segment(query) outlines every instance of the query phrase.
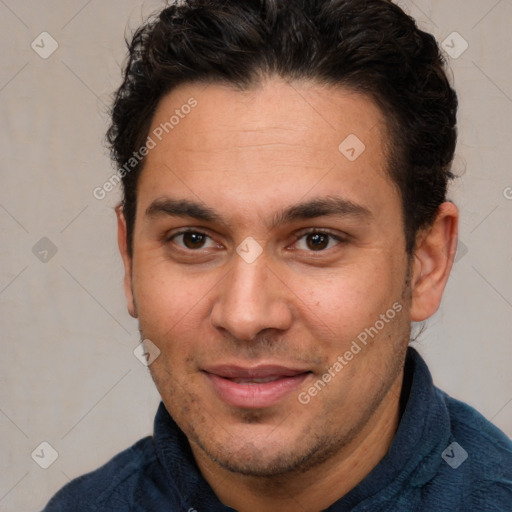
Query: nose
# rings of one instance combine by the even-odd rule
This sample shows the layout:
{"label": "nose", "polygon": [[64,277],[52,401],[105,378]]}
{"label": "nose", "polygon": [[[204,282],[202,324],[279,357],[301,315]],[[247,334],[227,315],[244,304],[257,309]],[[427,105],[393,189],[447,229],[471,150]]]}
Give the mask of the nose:
{"label": "nose", "polygon": [[254,262],[248,263],[235,254],[232,269],[219,284],[218,294],[211,313],[211,322],[218,329],[226,330],[236,339],[242,341],[251,341],[263,330],[268,329],[287,330],[291,325],[293,317],[292,311],[288,300],[291,294],[285,283],[277,277],[277,273],[271,269],[266,258],[262,255]]}

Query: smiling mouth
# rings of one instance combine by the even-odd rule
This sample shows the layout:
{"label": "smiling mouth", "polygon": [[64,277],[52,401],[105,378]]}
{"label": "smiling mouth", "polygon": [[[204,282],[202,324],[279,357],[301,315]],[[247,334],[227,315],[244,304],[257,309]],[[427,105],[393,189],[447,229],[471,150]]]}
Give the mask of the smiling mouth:
{"label": "smiling mouth", "polygon": [[291,368],[282,366],[263,366],[248,368],[227,365],[209,368],[203,371],[215,393],[226,404],[233,407],[252,409],[269,407],[278,403],[283,400],[294,391],[296,391],[312,372],[308,370]]}

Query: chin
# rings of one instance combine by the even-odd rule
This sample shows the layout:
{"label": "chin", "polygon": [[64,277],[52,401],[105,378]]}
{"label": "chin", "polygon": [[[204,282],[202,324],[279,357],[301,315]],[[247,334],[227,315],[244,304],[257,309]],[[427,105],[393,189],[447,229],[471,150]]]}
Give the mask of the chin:
{"label": "chin", "polygon": [[225,453],[214,454],[206,452],[209,458],[228,471],[242,475],[262,478],[266,478],[282,476],[297,471],[298,466],[302,469],[304,462],[311,457],[296,452],[282,451],[273,451],[273,453],[268,453],[268,446],[264,452],[249,443],[241,448],[239,452],[229,455]]}
{"label": "chin", "polygon": [[189,438],[209,459],[223,468],[233,473],[254,477],[265,478],[284,476],[294,473],[306,471],[326,461],[340,449],[340,440],[318,436],[313,433],[306,428],[301,432],[296,431],[297,425],[294,425],[294,432],[290,432],[281,425],[249,425],[245,424],[238,432],[232,430],[228,431],[220,427],[224,431],[226,439],[219,439],[212,431],[200,434],[194,429]]}

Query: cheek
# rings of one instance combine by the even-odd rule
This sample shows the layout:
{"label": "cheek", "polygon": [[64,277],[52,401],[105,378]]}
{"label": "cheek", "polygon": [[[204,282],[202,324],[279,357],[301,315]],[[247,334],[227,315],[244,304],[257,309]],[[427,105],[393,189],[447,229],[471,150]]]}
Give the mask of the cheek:
{"label": "cheek", "polygon": [[134,265],[133,276],[133,289],[138,308],[139,318],[158,322],[163,327],[173,325],[181,318],[192,312],[195,305],[200,303],[201,299],[205,297],[213,284],[207,277],[208,273],[197,274],[193,277],[161,258],[156,258],[155,260],[141,259]]}
{"label": "cheek", "polygon": [[327,339],[352,339],[368,326],[373,325],[380,315],[385,313],[395,301],[400,301],[403,287],[403,278],[395,269],[400,268],[391,260],[380,262],[367,262],[363,265],[354,265],[348,266],[335,274],[331,272],[329,276],[302,277],[293,287],[294,295],[299,298],[297,302],[300,317],[307,318],[307,322],[310,326],[318,325],[317,334],[324,331]]}
{"label": "cheek", "polygon": [[133,289],[138,315],[139,327],[143,336],[154,342],[167,357],[167,362],[172,361],[175,366],[181,360],[186,367],[191,364],[198,344],[202,346],[211,338],[209,315],[211,308],[211,295],[219,284],[223,276],[209,271],[195,273],[184,271],[166,261],[140,261],[134,267]]}

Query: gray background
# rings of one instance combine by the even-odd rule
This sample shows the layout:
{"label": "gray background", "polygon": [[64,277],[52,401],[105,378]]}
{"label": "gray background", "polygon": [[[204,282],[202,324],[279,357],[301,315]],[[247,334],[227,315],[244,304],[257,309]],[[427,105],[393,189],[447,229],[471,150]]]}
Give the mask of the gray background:
{"label": "gray background", "polygon": [[[158,399],[147,369],[132,354],[139,341],[136,322],[127,315],[122,288],[122,267],[116,244],[114,207],[120,196],[117,189],[102,200],[93,198],[92,189],[103,184],[113,173],[103,141],[111,92],[120,84],[120,65],[125,57],[124,31],[138,25],[142,18],[163,4],[159,1],[111,0],[81,0],[55,1],[0,0],[0,137],[1,151],[0,230],[2,235],[0,277],[2,356],[0,360],[0,511],[39,511],[52,494],[70,479],[95,468],[143,436],[150,434]],[[427,330],[415,344],[428,362],[438,385],[454,396],[471,404],[512,437],[512,345],[509,338],[512,327],[512,69],[510,65],[512,0],[405,0],[398,2],[445,46],[460,99],[460,137],[454,171],[463,174],[450,193],[461,210],[459,254],[440,311],[429,321]],[[51,49],[51,41],[42,32],[46,31],[57,41],[58,49],[44,60],[31,46],[32,41],[42,55]],[[36,464],[50,461],[52,451],[39,444],[47,441],[59,455],[47,470]],[[463,54],[464,41],[452,33],[456,30],[469,45]]]}

